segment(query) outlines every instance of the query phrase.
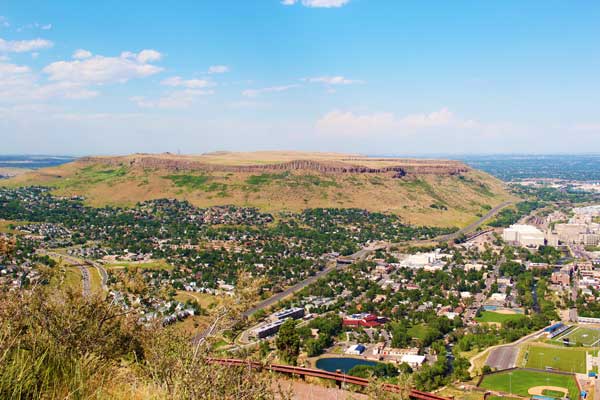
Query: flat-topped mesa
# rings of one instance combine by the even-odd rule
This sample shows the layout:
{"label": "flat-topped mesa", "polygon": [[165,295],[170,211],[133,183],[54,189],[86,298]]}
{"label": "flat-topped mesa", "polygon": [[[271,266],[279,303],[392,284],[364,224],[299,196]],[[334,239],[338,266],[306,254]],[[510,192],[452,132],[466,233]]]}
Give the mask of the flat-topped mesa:
{"label": "flat-topped mesa", "polygon": [[[469,167],[460,162],[447,160],[430,160],[369,158],[365,157],[349,158],[341,158],[337,160],[322,160],[300,159],[288,161],[261,164],[239,165],[230,165],[203,161],[186,156],[171,156],[136,155],[130,156],[102,157],[84,157],[77,161],[86,164],[99,164],[114,167],[124,166],[143,169],[159,169],[171,171],[237,172],[242,173],[256,173],[272,171],[314,171],[322,173],[338,174],[351,173],[393,173],[395,178],[399,178],[408,175],[455,175],[464,173],[469,171]],[[377,163],[385,165],[368,166],[363,164],[375,164]]]}

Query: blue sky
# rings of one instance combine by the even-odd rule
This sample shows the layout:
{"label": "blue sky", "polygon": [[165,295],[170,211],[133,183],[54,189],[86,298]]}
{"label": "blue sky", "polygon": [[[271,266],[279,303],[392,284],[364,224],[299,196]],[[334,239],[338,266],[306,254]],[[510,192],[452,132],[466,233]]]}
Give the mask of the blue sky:
{"label": "blue sky", "polygon": [[516,1],[291,0],[185,1],[176,2],[104,0],[100,2],[7,0],[0,7],[0,153],[115,154],[119,153],[177,151],[192,153],[222,150],[296,149],[386,154],[524,153],[600,152],[600,3],[587,1]]}

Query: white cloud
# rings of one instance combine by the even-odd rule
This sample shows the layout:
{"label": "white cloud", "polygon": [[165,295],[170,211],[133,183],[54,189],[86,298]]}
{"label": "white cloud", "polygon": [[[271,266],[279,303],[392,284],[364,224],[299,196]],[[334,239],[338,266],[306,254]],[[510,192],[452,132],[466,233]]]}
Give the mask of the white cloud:
{"label": "white cloud", "polygon": [[269,93],[281,92],[301,86],[296,84],[291,85],[279,86],[263,88],[259,89],[250,89],[242,91],[242,95],[248,97],[256,97],[262,95],[260,94]]}
{"label": "white cloud", "polygon": [[352,112],[334,111],[328,113],[318,120],[316,126],[318,131],[325,133],[347,135],[375,135],[385,133],[413,133],[422,129],[441,128],[456,128],[467,129],[481,127],[477,122],[470,120],[464,120],[457,117],[445,107],[437,111],[427,113],[407,115],[403,117],[398,117],[392,113],[388,112],[380,112],[360,115]]}
{"label": "white cloud", "polygon": [[[301,0],[300,2],[303,6],[313,8],[338,8],[348,4],[351,0]],[[296,0],[282,0],[281,4],[288,6],[294,5],[300,1]]]}
{"label": "white cloud", "polygon": [[59,82],[47,84],[39,82],[38,77],[33,73],[29,67],[6,63],[0,63],[0,102],[14,104],[18,104],[41,101],[53,98],[74,99],[84,99],[95,97],[98,93],[85,87],[81,84],[69,82]]}
{"label": "white cloud", "polygon": [[83,49],[78,49],[73,53],[72,58],[77,59],[84,59],[89,58],[93,55],[92,54],[90,51]]}
{"label": "white cloud", "polygon": [[327,85],[344,85],[357,84],[364,83],[364,81],[348,79],[342,76],[323,76],[319,77],[304,78],[303,81],[314,83],[321,83]]}
{"label": "white cloud", "polygon": [[0,27],[2,27],[6,28],[10,27],[10,24],[7,18],[3,16],[0,16]]}
{"label": "white cloud", "polygon": [[207,80],[197,79],[193,79],[185,80],[178,76],[174,76],[166,79],[161,82],[162,85],[174,87],[183,87],[191,89],[197,89],[211,87],[216,85],[212,82]]}
{"label": "white cloud", "polygon": [[137,56],[137,60],[141,63],[143,64],[151,62],[159,61],[162,57],[161,53],[155,50],[151,49],[145,49],[147,50],[142,50]]}
{"label": "white cloud", "polygon": [[208,72],[210,74],[220,74],[224,73],[229,72],[230,68],[228,66],[224,65],[214,65],[209,67]]}
{"label": "white cloud", "polygon": [[107,57],[98,55],[81,60],[67,61],[60,61],[49,64],[43,70],[49,77],[50,81],[64,81],[77,82],[87,84],[100,84],[117,82],[122,83],[126,82],[131,79],[147,77],[161,72],[164,69],[148,63],[160,59],[160,53],[153,50],[144,50],[138,54],[127,52],[123,52],[119,57]]}
{"label": "white cloud", "polygon": [[45,25],[41,25],[40,28],[42,30],[51,30],[53,26],[52,24],[47,24]]}
{"label": "white cloud", "polygon": [[42,49],[46,49],[52,47],[53,43],[49,40],[41,39],[26,40],[8,41],[0,38],[0,52],[9,52],[20,53],[29,52]]}
{"label": "white cloud", "polygon": [[172,92],[154,100],[141,96],[135,96],[130,98],[131,101],[135,103],[138,107],[143,108],[176,109],[189,108],[198,97],[215,94],[213,90],[204,90],[186,89]]}

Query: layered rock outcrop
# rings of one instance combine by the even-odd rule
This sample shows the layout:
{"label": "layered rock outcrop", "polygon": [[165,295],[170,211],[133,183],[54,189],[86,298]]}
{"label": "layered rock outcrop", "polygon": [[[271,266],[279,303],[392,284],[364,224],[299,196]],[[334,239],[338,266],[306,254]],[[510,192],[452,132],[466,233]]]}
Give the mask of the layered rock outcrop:
{"label": "layered rock outcrop", "polygon": [[[192,171],[252,173],[290,171],[314,171],[327,174],[340,174],[349,173],[362,174],[391,173],[398,178],[408,175],[457,175],[469,171],[469,167],[460,162],[445,160],[434,160],[351,158],[335,161],[321,161],[304,159],[277,163],[249,165],[227,165],[205,162],[184,157],[164,157],[149,155],[134,155],[136,156],[113,157],[84,157],[77,161],[86,164],[99,164],[114,167],[124,166],[143,169],[158,169],[172,171]],[[361,163],[382,162],[393,165],[372,167],[359,164]]]}

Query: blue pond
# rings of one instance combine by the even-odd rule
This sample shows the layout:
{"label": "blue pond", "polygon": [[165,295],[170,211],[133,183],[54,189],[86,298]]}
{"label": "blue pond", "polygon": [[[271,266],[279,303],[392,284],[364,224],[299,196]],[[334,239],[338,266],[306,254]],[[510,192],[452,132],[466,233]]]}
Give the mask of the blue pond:
{"label": "blue pond", "polygon": [[367,365],[372,366],[377,364],[377,362],[359,359],[355,358],[343,357],[336,357],[332,358],[322,358],[316,361],[316,366],[317,368],[331,372],[336,372],[336,370],[340,370],[344,373],[348,373],[348,371],[357,365]]}

